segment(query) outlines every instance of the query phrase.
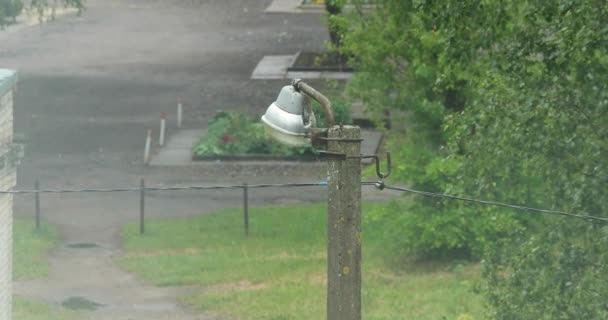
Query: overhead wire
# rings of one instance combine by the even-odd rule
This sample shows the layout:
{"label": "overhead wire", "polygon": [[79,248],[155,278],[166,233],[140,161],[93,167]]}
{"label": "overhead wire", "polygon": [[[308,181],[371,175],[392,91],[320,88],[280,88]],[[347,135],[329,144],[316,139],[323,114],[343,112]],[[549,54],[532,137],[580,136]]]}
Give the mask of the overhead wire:
{"label": "overhead wire", "polygon": [[422,191],[411,189],[409,188],[386,185],[382,182],[365,182],[365,185],[372,185],[372,184],[381,190],[385,189],[390,190],[411,193],[431,197],[462,201],[491,206],[511,208],[512,209],[523,211],[537,212],[547,214],[556,215],[586,220],[591,220],[595,221],[608,222],[608,218],[605,218],[593,215],[572,213],[563,211],[550,210],[537,208],[494,201],[477,199],[452,195]]}
{"label": "overhead wire", "polygon": [[41,194],[80,193],[108,193],[119,192],[150,191],[169,191],[192,190],[212,190],[254,188],[271,188],[294,187],[304,187],[327,186],[327,182],[321,181],[322,182],[310,183],[296,183],[274,184],[257,184],[247,185],[243,184],[235,185],[227,185],[205,186],[200,185],[180,186],[168,186],[146,187],[107,188],[92,188],[70,189],[42,189],[38,190],[34,189],[26,190],[12,190],[0,191],[0,194]]}
{"label": "overhead wire", "polygon": [[[0,194],[54,194],[77,193],[102,193],[125,192],[148,191],[171,191],[194,190],[215,190],[236,189],[277,188],[300,187],[311,187],[328,186],[328,181],[318,181],[320,182],[303,183],[263,184],[255,184],[247,185],[243,184],[229,185],[211,185],[207,186],[201,185],[177,186],[128,187],[124,188],[91,188],[69,189],[54,189],[6,190],[4,191],[0,190]],[[443,198],[485,205],[509,208],[522,211],[536,212],[586,220],[600,221],[608,223],[608,219],[594,215],[573,213],[569,212],[543,209],[488,200],[483,200],[471,198],[431,192],[417,190],[409,188],[387,185],[382,182],[373,182],[365,181],[360,183],[363,186],[374,186],[380,190],[390,190],[410,193],[437,198]]]}

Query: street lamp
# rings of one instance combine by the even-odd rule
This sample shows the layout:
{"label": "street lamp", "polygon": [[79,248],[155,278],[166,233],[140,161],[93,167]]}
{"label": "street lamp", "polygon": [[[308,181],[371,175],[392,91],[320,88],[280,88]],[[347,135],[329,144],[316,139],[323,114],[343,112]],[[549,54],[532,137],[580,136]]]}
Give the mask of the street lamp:
{"label": "street lamp", "polygon": [[[300,80],[294,80],[290,86],[283,87],[276,101],[272,103],[261,119],[270,137],[284,144],[291,145],[304,145],[311,144],[316,147],[326,149],[320,153],[328,158],[328,251],[327,320],[361,320],[361,153],[360,127],[343,125],[335,126],[330,102],[324,95]],[[309,97],[320,103],[325,113],[328,128],[315,128],[315,119],[309,101]]]}
{"label": "street lamp", "polygon": [[267,134],[272,138],[281,143],[292,146],[300,146],[314,144],[319,132],[315,129],[316,121],[310,102],[310,98],[312,98],[321,104],[324,110],[328,127],[333,127],[334,119],[330,102],[324,95],[300,80],[294,80],[291,85],[282,88],[275,102],[271,104],[261,119],[265,126]]}

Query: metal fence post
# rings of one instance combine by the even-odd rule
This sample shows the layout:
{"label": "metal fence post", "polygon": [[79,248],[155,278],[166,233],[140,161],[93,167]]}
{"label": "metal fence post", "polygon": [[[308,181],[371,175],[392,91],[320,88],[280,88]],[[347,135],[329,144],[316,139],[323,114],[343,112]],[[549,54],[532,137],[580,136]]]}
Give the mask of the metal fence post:
{"label": "metal fence post", "polygon": [[35,198],[35,226],[37,231],[41,230],[40,229],[40,192],[39,194],[40,189],[40,185],[38,180],[36,180],[35,183],[35,191],[36,189]]}
{"label": "metal fence post", "polygon": [[248,187],[247,183],[244,183],[243,187],[244,215],[244,227],[245,235],[248,236],[249,234],[249,219],[248,192]]}
{"label": "metal fence post", "polygon": [[145,231],[145,224],[144,226],[145,220],[145,183],[144,178],[141,178],[140,183],[140,226],[139,230],[141,235],[143,235]]}

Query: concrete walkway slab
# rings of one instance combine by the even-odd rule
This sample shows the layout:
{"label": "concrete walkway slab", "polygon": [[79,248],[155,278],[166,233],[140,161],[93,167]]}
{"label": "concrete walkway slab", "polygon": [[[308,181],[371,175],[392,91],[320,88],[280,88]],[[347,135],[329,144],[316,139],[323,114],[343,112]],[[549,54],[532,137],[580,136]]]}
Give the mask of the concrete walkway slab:
{"label": "concrete walkway slab", "polygon": [[181,130],[169,138],[165,146],[161,148],[157,155],[154,156],[150,162],[150,166],[177,166],[190,165],[192,162],[192,148],[207,131],[203,129],[192,129],[190,130]]}
{"label": "concrete walkway slab", "polygon": [[263,57],[254,70],[252,74],[251,79],[284,79],[287,73],[287,69],[295,59],[295,55],[269,55]]}
{"label": "concrete walkway slab", "polygon": [[265,9],[265,13],[300,13],[301,11],[299,8],[299,6],[302,1],[300,0],[275,0]]}
{"label": "concrete walkway slab", "polygon": [[288,71],[288,69],[291,65],[296,57],[296,55],[267,55],[262,58],[256,66],[251,76],[251,79],[323,79],[346,80],[352,78],[353,74],[352,72],[341,72],[319,71]]}
{"label": "concrete walkway slab", "polygon": [[288,71],[286,75],[286,79],[296,79],[294,78],[303,79],[323,79],[344,80],[348,80],[352,78],[353,74],[352,72],[345,72],[323,71]]}

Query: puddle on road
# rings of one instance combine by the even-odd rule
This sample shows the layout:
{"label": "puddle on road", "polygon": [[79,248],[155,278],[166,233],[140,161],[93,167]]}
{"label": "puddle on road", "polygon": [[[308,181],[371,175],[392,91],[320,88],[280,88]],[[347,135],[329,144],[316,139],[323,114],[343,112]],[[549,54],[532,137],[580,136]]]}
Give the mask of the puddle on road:
{"label": "puddle on road", "polygon": [[83,297],[71,297],[62,302],[62,306],[68,309],[75,310],[79,310],[94,311],[101,307],[105,306],[104,305],[96,303],[96,302],[89,300]]}
{"label": "puddle on road", "polygon": [[99,245],[95,243],[89,243],[83,242],[85,243],[74,243],[65,245],[66,247],[76,249],[84,249],[95,248],[99,247]]}

